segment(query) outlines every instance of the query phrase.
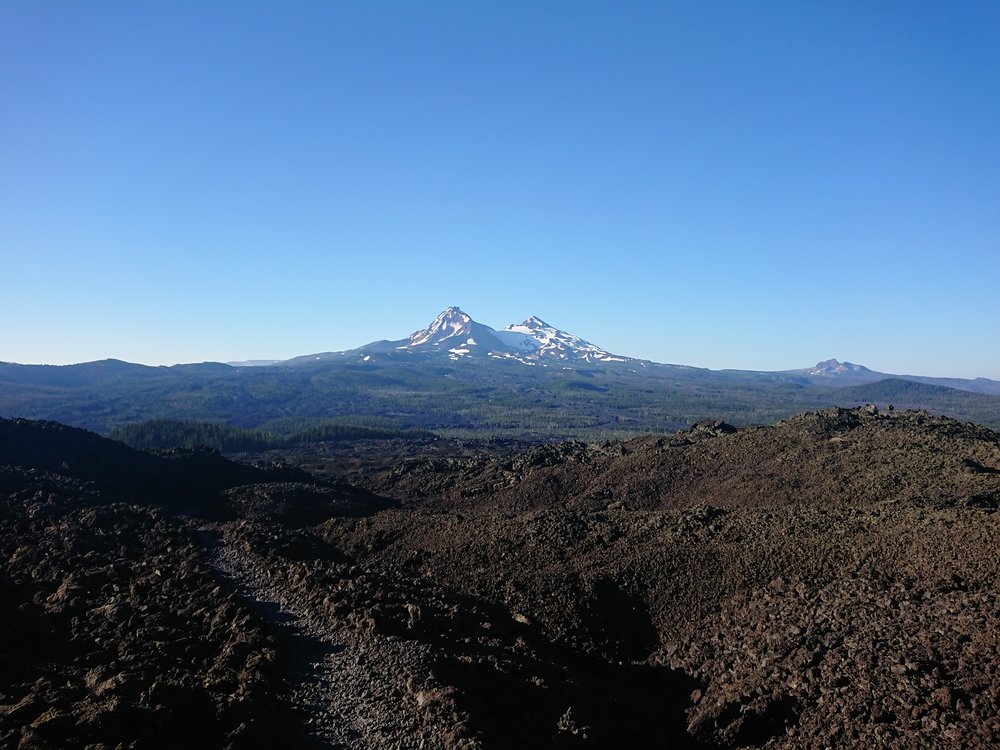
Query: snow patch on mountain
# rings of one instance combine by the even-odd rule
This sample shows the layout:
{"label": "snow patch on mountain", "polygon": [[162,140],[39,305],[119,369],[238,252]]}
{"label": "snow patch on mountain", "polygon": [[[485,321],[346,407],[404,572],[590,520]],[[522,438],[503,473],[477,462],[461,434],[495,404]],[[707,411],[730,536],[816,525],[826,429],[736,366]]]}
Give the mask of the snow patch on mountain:
{"label": "snow patch on mountain", "polygon": [[605,362],[625,362],[626,358],[615,356],[584,339],[556,328],[535,316],[531,316],[520,324],[512,324],[496,334],[502,341],[524,352],[531,352],[534,356],[561,359],[570,359]]}

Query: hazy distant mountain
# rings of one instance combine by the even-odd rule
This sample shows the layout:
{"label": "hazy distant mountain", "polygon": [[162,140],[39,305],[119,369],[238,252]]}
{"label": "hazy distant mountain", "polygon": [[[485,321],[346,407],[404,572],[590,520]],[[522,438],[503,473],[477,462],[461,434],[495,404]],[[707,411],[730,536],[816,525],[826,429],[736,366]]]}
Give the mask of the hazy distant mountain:
{"label": "hazy distant mountain", "polygon": [[106,359],[90,362],[66,365],[30,365],[7,362],[0,362],[0,383],[25,384],[37,387],[72,388],[90,385],[105,385],[109,383],[128,382],[143,380],[161,380],[180,377],[211,377],[230,371],[231,367],[225,364],[213,362],[182,364],[170,366],[153,366],[131,363],[115,359]]}
{"label": "hazy distant mountain", "polygon": [[902,375],[893,377],[914,382],[945,387],[992,395],[1000,395],[1000,381],[979,377],[974,379],[970,379],[908,375]]}
{"label": "hazy distant mountain", "polygon": [[836,359],[830,359],[817,363],[814,368],[809,368],[799,371],[811,376],[845,378],[852,378],[874,376],[879,376],[879,374],[862,365],[856,364],[849,362],[842,362]]}
{"label": "hazy distant mountain", "polygon": [[258,367],[275,365],[280,363],[284,360],[272,359],[252,359],[254,360],[229,361],[224,364],[234,367]]}
{"label": "hazy distant mountain", "polygon": [[1000,395],[1000,382],[984,378],[967,379],[893,374],[876,371],[861,365],[835,359],[830,359],[818,363],[813,367],[787,371],[784,374],[803,379],[811,384],[838,387],[871,383],[889,379],[910,381],[927,385],[938,386],[992,395]]}

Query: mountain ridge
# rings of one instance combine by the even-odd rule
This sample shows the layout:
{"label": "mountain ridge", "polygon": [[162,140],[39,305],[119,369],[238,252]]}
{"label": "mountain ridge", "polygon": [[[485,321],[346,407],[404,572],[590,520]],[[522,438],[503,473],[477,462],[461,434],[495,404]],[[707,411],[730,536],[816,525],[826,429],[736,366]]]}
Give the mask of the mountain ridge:
{"label": "mountain ridge", "polygon": [[[111,358],[72,364],[29,364],[0,360],[0,382],[31,382],[35,384],[76,385],[76,380],[122,374],[156,376],[186,372],[206,374],[227,369],[253,370],[285,367],[332,360],[370,362],[378,355],[442,355],[449,361],[504,360],[545,366],[559,362],[564,366],[599,364],[618,364],[701,372],[724,376],[750,376],[837,387],[892,378],[990,395],[1000,395],[1000,381],[980,376],[971,378],[890,373],[873,370],[863,365],[833,358],[817,362],[814,366],[784,370],[755,370],[732,368],[716,370],[689,365],[663,363],[641,358],[614,354],[580,337],[550,325],[537,316],[531,315],[519,324],[510,324],[499,330],[476,321],[458,307],[453,305],[442,311],[427,327],[419,329],[406,338],[397,340],[381,339],[349,350],[327,351],[281,359],[259,358],[237,361],[148,365]],[[465,318],[466,327],[453,327],[449,333],[442,326],[449,316]],[[446,335],[453,346],[441,348],[442,336],[422,340],[437,324],[436,333]],[[467,344],[470,337],[476,345]]]}
{"label": "mountain ridge", "polygon": [[[1000,381],[982,377],[968,378],[923,376],[880,372],[859,364],[833,358],[818,362],[812,367],[776,371],[732,369],[714,371],[692,366],[662,363],[635,357],[613,354],[585,339],[552,326],[537,316],[531,315],[519,324],[510,324],[498,330],[476,321],[458,306],[450,306],[441,312],[427,327],[417,330],[406,339],[375,341],[353,349],[298,356],[271,366],[294,365],[337,359],[370,362],[373,355],[398,353],[439,356],[453,362],[460,361],[509,360],[531,365],[611,364],[694,369],[712,372],[786,379],[824,386],[859,385],[888,378],[907,380],[988,395],[1000,395]],[[445,340],[454,346],[440,347]]]}
{"label": "mountain ridge", "polygon": [[775,372],[707,369],[619,357],[534,315],[498,330],[475,321],[459,307],[451,307],[404,339],[376,341],[352,350],[302,356],[270,366],[242,367],[213,363],[152,367],[111,360],[66,366],[0,364],[0,415],[50,419],[107,432],[123,425],[157,419],[225,422],[235,427],[255,428],[272,420],[367,417],[389,418],[403,427],[439,431],[470,431],[533,439],[596,438],[671,430],[705,419],[720,419],[739,425],[769,422],[802,410],[869,403],[922,409],[1000,428],[1000,382],[891,375],[835,359],[819,362],[815,367]]}

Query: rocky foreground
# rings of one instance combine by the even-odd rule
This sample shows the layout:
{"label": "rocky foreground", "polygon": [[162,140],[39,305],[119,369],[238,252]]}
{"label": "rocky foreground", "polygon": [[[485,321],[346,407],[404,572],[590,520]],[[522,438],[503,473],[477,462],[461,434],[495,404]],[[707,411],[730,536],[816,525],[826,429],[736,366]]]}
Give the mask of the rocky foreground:
{"label": "rocky foreground", "polygon": [[637,747],[1000,747],[1000,515],[1000,436],[978,426],[920,413],[879,413],[870,408],[805,414],[771,427],[739,429],[707,422],[671,437],[591,445],[568,443],[517,449],[483,446],[449,455],[439,445],[394,461],[361,461],[332,446],[324,459],[288,453],[285,463],[236,464],[208,452],[139,453],[88,433],[50,423],[0,420],[0,746],[30,748],[203,747],[600,748]]}

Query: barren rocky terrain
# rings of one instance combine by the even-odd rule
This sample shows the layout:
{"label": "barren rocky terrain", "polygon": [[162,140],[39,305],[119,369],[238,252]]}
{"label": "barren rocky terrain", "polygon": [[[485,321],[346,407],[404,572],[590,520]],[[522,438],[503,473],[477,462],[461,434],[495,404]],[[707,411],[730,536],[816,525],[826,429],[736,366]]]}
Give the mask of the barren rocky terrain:
{"label": "barren rocky terrain", "polygon": [[740,428],[706,422],[672,436],[603,443],[420,442],[317,446],[228,460],[208,451],[137,452],[77,429],[26,420],[0,420],[0,746],[29,748],[204,747],[482,748],[753,747],[1000,747],[1000,516],[1000,436],[982,427],[924,413],[864,408],[806,413],[768,427]]}

